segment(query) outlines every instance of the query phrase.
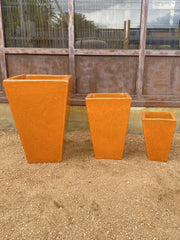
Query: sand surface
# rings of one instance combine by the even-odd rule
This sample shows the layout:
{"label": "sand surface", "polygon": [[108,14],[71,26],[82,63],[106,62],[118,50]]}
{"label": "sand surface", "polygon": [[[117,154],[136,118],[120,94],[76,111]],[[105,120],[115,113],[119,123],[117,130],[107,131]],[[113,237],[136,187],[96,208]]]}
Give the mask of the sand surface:
{"label": "sand surface", "polygon": [[0,132],[0,240],[8,239],[11,240],[78,240],[123,240],[127,239],[138,240],[180,240],[180,133],[176,133],[173,142],[168,163],[148,161],[146,155],[144,137],[139,135],[127,135],[124,157],[123,160],[99,160],[95,159],[92,147],[90,135],[88,132],[73,132],[66,134],[65,140],[66,144],[63,160],[61,163],[42,164],[28,164],[19,138],[18,133],[10,133]]}

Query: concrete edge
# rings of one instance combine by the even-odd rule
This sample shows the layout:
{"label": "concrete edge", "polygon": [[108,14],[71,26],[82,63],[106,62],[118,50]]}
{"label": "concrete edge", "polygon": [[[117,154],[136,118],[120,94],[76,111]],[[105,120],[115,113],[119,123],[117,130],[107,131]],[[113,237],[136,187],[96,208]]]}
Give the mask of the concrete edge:
{"label": "concrete edge", "polygon": [[[142,117],[142,112],[145,111],[172,111],[174,114],[177,120],[176,128],[176,132],[180,132],[180,108],[165,108],[153,107],[155,108],[149,107],[132,107],[131,109],[129,121],[128,128],[127,132],[133,134],[143,134]],[[66,131],[89,131],[89,127],[87,115],[86,108],[85,106],[69,106],[68,109],[69,114],[68,115],[68,119],[66,127]],[[16,127],[10,107],[8,103],[1,103],[0,106],[0,131],[17,131]]]}

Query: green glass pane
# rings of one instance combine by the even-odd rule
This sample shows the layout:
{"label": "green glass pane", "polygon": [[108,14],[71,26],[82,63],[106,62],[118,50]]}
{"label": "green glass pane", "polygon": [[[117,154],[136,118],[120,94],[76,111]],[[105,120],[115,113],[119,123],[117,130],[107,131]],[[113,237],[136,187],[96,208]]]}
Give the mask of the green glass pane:
{"label": "green glass pane", "polygon": [[147,26],[147,34],[146,47],[149,49],[159,49],[176,50],[180,49],[180,0],[150,0],[149,3],[148,19]]}
{"label": "green glass pane", "polygon": [[77,48],[110,49],[139,49],[140,24],[141,0],[75,0],[75,47]]}
{"label": "green glass pane", "polygon": [[68,25],[67,21],[68,17],[68,2],[65,0],[2,0],[2,6],[3,20],[5,36],[5,43],[6,47],[19,47],[42,48],[68,48]]}

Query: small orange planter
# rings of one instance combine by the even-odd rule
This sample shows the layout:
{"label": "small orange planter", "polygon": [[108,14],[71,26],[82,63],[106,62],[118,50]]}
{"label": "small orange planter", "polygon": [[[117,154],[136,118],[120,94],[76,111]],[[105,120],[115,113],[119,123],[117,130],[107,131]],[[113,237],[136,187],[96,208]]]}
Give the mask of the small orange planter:
{"label": "small orange planter", "polygon": [[101,159],[121,159],[123,156],[124,147],[129,116],[130,111],[131,99],[128,93],[92,93],[94,94],[89,94],[86,98],[87,111],[91,134],[94,149],[95,157]]}
{"label": "small orange planter", "polygon": [[64,133],[66,114],[66,107],[72,83],[72,76],[70,75],[59,76],[53,75],[21,75],[4,80],[4,86],[7,96],[14,118],[25,152],[28,162],[59,162],[62,158]]}
{"label": "small orange planter", "polygon": [[171,112],[143,112],[142,117],[144,132],[147,154],[149,160],[162,161],[167,161],[168,159],[169,154],[172,141],[175,128],[176,124],[176,119],[173,113]]}

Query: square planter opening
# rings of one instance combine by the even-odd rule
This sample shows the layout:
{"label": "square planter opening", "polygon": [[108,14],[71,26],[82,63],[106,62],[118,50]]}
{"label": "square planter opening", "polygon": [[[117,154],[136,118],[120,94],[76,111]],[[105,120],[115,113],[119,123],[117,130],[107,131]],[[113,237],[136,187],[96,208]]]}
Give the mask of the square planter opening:
{"label": "square planter opening", "polygon": [[102,99],[131,99],[130,95],[127,93],[91,93],[87,95],[86,99],[90,98],[99,99],[97,98]]}
{"label": "square planter opening", "polygon": [[145,140],[148,159],[150,160],[163,161],[167,161],[168,159],[169,154],[172,142],[174,132],[176,124],[176,119],[173,113],[171,112],[143,112],[142,117],[144,133]]}
{"label": "square planter opening", "polygon": [[131,96],[127,93],[91,93],[86,97],[86,101],[87,111],[92,140],[94,149],[95,157],[101,159],[121,159],[123,156],[124,147],[129,117],[131,101]]}
{"label": "square planter opening", "polygon": [[176,119],[173,113],[171,112],[143,112],[143,120],[149,120],[149,119],[153,120],[151,119],[156,120],[175,120],[176,122]]}
{"label": "square planter opening", "polygon": [[23,145],[28,162],[59,162],[62,158],[64,133],[66,116],[66,110],[68,99],[70,95],[72,83],[72,75],[35,75],[25,74],[6,79],[3,83],[16,125]]}

